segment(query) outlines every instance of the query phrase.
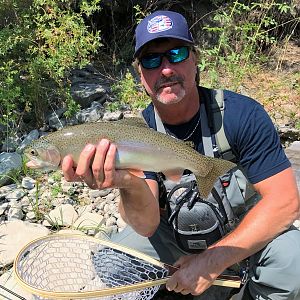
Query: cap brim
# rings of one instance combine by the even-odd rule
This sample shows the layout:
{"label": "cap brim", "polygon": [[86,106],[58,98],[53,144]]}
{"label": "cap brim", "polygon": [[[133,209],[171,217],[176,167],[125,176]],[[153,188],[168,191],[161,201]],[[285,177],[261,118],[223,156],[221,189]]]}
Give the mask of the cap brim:
{"label": "cap brim", "polygon": [[154,38],[145,42],[141,45],[140,46],[135,52],[133,57],[136,58],[138,56],[142,49],[144,47],[151,42],[159,39],[168,38],[173,38],[175,39],[184,41],[192,45],[194,45],[194,41],[191,40],[186,38],[182,38],[174,35],[169,35],[163,34],[165,35],[157,36]]}

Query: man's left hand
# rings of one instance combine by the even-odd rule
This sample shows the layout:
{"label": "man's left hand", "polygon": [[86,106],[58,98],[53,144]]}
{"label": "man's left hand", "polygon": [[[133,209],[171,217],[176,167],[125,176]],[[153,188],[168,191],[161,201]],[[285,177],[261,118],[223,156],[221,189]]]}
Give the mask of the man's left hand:
{"label": "man's left hand", "polygon": [[174,291],[181,294],[186,295],[191,293],[193,295],[200,295],[213,284],[214,280],[218,277],[219,274],[210,272],[210,268],[207,263],[207,258],[206,258],[200,254],[190,255],[181,257],[174,265],[174,266],[179,268],[171,277],[167,282],[165,287],[170,291]]}

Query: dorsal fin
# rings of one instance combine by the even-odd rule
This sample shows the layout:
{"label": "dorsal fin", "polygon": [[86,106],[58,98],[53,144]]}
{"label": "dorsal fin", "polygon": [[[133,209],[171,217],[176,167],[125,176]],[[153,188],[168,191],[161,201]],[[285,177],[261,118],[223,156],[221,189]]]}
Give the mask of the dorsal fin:
{"label": "dorsal fin", "polygon": [[129,117],[131,118],[126,118],[116,121],[114,121],[125,125],[126,125],[138,127],[147,127],[148,129],[148,126],[144,119],[139,117]]}

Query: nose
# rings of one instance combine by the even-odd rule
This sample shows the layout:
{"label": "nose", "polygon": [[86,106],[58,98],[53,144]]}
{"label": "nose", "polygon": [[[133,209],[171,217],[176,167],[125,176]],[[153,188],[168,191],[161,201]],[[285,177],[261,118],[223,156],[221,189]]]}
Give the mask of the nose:
{"label": "nose", "polygon": [[161,72],[163,76],[168,77],[169,77],[175,74],[175,71],[173,67],[173,64],[169,62],[167,58],[165,57],[163,57],[161,67]]}

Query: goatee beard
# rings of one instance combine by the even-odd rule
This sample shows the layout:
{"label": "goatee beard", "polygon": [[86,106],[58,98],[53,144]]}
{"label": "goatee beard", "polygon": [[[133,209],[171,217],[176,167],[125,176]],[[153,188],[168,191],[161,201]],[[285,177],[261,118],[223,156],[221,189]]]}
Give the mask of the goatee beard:
{"label": "goatee beard", "polygon": [[[155,82],[154,89],[156,93],[156,97],[157,101],[158,101],[165,104],[175,104],[181,101],[184,97],[186,93],[183,85],[184,80],[181,76],[175,75],[174,75],[170,77],[164,77],[160,78],[156,83]],[[170,101],[165,100],[165,97],[162,97],[160,89],[163,87],[164,87],[165,84],[171,84],[169,85],[175,84],[179,84],[181,87],[179,94],[174,96],[174,98]]]}

